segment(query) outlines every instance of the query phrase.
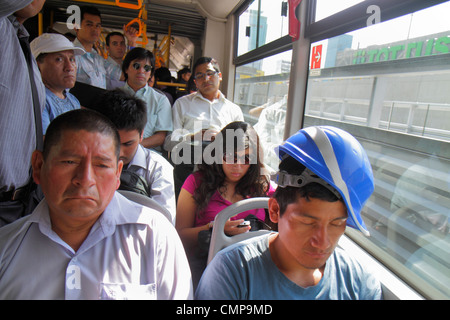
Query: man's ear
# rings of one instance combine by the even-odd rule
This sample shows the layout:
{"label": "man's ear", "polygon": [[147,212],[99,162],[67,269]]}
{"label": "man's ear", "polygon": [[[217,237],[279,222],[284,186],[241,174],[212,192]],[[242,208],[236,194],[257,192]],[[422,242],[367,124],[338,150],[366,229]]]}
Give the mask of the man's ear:
{"label": "man's ear", "polygon": [[42,168],[44,161],[42,152],[38,150],[35,150],[32,155],[31,163],[32,165],[32,175],[34,180],[36,184],[40,184],[40,177]]}
{"label": "man's ear", "polygon": [[118,164],[116,175],[117,180],[116,187],[116,191],[119,188],[120,184],[120,178],[123,167],[123,162],[124,161],[120,160],[119,159]]}
{"label": "man's ear", "polygon": [[270,220],[274,223],[278,223],[279,222],[280,214],[280,208],[278,203],[276,199],[272,198],[271,197],[268,201],[268,208]]}

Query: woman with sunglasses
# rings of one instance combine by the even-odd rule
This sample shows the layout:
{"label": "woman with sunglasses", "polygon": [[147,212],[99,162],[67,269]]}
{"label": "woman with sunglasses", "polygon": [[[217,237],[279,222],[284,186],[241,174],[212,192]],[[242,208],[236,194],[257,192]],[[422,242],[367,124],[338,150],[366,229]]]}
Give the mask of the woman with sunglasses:
{"label": "woman with sunglasses", "polygon": [[122,70],[126,80],[126,84],[122,89],[132,95],[143,100],[147,106],[147,124],[144,130],[142,144],[145,148],[152,148],[158,151],[162,151],[161,147],[164,142],[167,133],[173,130],[171,105],[167,97],[149,86],[148,81],[153,74],[155,67],[155,59],[152,53],[144,48],[136,47],[128,52],[124,59],[122,66]]}
{"label": "woman with sunglasses", "polygon": [[[238,201],[253,197],[270,196],[274,191],[268,176],[263,174],[265,169],[262,160],[262,151],[256,131],[246,122],[237,121],[229,124],[216,135],[213,143],[221,144],[221,148],[215,148],[216,152],[220,150],[222,156],[214,156],[215,161],[211,164],[206,164],[205,157],[202,164],[198,165],[198,170],[188,176],[182,187],[177,201],[176,228],[184,245],[191,267],[194,285],[198,282],[206,264],[207,250],[200,250],[202,236],[212,228],[215,217],[221,210]],[[266,217],[264,209],[256,209],[241,213],[231,218],[225,225],[225,233],[231,236],[249,231],[251,227],[241,225],[246,217],[252,214],[264,223]]]}

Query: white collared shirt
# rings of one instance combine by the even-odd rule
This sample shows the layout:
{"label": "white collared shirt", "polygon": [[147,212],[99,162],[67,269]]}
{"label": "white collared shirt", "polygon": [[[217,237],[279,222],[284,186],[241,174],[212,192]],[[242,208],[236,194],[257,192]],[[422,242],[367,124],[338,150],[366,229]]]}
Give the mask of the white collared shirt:
{"label": "white collared shirt", "polygon": [[52,230],[47,202],[45,198],[31,214],[0,229],[0,299],[192,299],[192,287],[190,270],[183,246],[175,229],[161,213],[130,201],[116,192],[112,200],[103,213],[93,226],[88,236],[76,252]]}
{"label": "white collared shirt", "polygon": [[135,155],[129,164],[127,169],[139,175],[145,179],[150,187],[150,194],[152,199],[153,199],[164,207],[171,213],[173,226],[175,225],[176,211],[176,205],[174,188],[173,167],[165,158],[158,153],[152,150],[144,148],[142,145],[139,145]]}
{"label": "white collared shirt", "polygon": [[[200,92],[193,93],[189,95],[181,97],[175,101],[172,109],[173,127],[173,132],[170,138],[165,140],[177,141],[182,140],[186,135],[195,133],[204,129],[211,129],[219,131],[229,123],[235,121],[244,121],[243,113],[240,107],[230,101],[219,91],[219,97],[213,101],[204,98]],[[166,151],[171,149],[166,147]]]}

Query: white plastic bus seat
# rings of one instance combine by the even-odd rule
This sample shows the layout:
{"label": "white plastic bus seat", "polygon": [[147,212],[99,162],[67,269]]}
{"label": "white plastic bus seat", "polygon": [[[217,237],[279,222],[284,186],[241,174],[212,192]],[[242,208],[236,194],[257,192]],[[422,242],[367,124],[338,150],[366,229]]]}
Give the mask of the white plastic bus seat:
{"label": "white plastic bus seat", "polygon": [[225,223],[232,217],[242,212],[249,210],[262,208],[267,209],[268,207],[268,197],[257,197],[255,198],[245,199],[237,202],[229,206],[218,213],[215,218],[210,244],[207,263],[209,263],[220,250],[230,245],[243,240],[265,234],[272,232],[270,230],[264,230],[252,231],[236,235],[231,237],[226,235],[224,231]]}
{"label": "white plastic bus seat", "polygon": [[164,207],[153,199],[150,198],[144,195],[131,191],[121,190],[117,191],[128,199],[132,201],[153,209],[154,209],[160,212],[172,223],[172,216],[170,212]]}

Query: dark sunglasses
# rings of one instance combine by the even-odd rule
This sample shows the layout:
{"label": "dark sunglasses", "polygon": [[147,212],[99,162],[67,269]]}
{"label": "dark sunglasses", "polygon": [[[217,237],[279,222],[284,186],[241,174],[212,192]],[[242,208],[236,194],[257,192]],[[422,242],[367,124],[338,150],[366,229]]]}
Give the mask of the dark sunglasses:
{"label": "dark sunglasses", "polygon": [[[141,66],[141,64],[137,62],[133,63],[132,67],[136,70],[140,70]],[[147,72],[148,72],[152,70],[152,66],[148,65],[144,65],[143,67],[146,73]]]}
{"label": "dark sunglasses", "polygon": [[[234,154],[228,153],[224,153],[223,158],[224,163],[231,164],[242,164],[249,165],[250,163],[250,157],[248,154],[241,156],[240,156],[235,153]],[[231,160],[232,162],[229,161]]]}

